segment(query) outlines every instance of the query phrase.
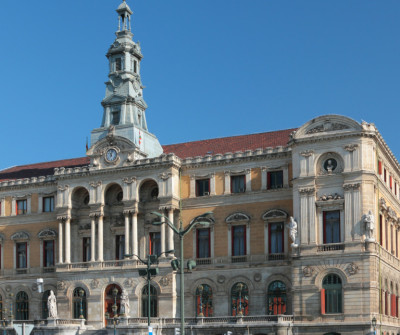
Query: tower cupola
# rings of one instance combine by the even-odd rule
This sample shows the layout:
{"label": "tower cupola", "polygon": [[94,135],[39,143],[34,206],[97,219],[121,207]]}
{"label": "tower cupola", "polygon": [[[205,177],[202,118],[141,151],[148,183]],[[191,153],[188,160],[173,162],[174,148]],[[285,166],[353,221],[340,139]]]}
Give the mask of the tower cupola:
{"label": "tower cupola", "polygon": [[103,111],[103,116],[100,128],[94,129],[91,134],[91,146],[106,137],[109,132],[110,127],[112,127],[114,136],[120,136],[132,142],[143,155],[143,157],[152,157],[159,156],[163,151],[158,139],[152,134],[148,130],[146,119],[146,113],[147,105],[143,97],[143,91],[144,87],[141,80],[140,71],[140,64],[143,57],[141,50],[140,43],[133,42],[133,34],[131,31],[131,19],[132,11],[124,0],[117,9],[119,21],[115,40],[108,50],[106,56],[109,62],[109,68],[108,79],[105,83],[106,87],[106,94],[102,101]]}

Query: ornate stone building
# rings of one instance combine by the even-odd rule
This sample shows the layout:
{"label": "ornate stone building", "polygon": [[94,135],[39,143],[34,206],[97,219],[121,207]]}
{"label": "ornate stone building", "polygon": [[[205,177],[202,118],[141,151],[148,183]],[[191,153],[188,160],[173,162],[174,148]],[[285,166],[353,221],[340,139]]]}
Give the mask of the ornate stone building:
{"label": "ornate stone building", "polygon": [[[119,25],[116,39],[108,50],[109,70],[101,127],[93,130],[87,157],[15,167],[0,172],[0,302],[1,318],[8,319],[12,316],[16,323],[35,321],[35,332],[80,332],[94,333],[110,327],[110,320],[116,313],[121,317],[117,330],[123,334],[147,334],[148,298],[149,294],[151,322],[155,334],[173,334],[179,326],[179,277],[169,263],[179,255],[179,240],[167,224],[153,225],[158,220],[153,211],[161,212],[177,226],[182,222],[185,227],[198,215],[211,210],[210,227],[196,226],[184,239],[184,257],[197,261],[197,268],[185,273],[185,298],[186,330],[192,334],[321,334],[371,334],[371,319],[377,318],[377,332],[396,335],[399,331],[399,257],[400,165],[374,125],[337,115],[320,116],[295,129],[161,146],[147,126],[140,70],[142,55],[140,45],[132,40],[130,7],[124,2],[118,7]],[[158,255],[158,271],[151,279],[150,291],[139,271],[147,267],[137,258],[147,259],[149,254]],[[51,289],[57,294],[58,319],[49,322],[47,302]],[[38,292],[37,277],[44,278],[44,293]]]}

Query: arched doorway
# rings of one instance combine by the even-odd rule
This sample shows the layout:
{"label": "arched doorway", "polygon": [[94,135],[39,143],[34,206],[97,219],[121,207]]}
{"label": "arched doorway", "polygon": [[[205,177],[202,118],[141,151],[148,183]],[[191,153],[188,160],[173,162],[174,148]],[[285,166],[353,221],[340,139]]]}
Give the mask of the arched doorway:
{"label": "arched doorway", "polygon": [[[112,318],[116,315],[118,316],[120,312],[120,298],[122,291],[121,287],[115,284],[111,284],[107,286],[107,287],[104,294],[105,294],[104,299],[105,315],[105,319]],[[114,313],[113,306],[116,305],[117,307],[115,315]]]}

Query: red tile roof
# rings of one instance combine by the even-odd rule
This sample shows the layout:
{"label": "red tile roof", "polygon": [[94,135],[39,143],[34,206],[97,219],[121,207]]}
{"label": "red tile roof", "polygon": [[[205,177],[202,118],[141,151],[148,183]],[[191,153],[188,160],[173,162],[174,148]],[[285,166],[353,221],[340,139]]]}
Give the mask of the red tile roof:
{"label": "red tile roof", "polygon": [[6,180],[10,180],[35,177],[51,175],[55,174],[54,173],[54,168],[59,167],[69,167],[69,168],[87,165],[91,162],[88,157],[82,157],[80,158],[68,159],[56,161],[40,163],[27,165],[17,166],[5,169],[0,171],[0,181]]}
{"label": "red tile roof", "polygon": [[[211,139],[175,144],[167,145],[162,146],[165,154],[172,153],[181,158],[204,156],[207,154],[223,154],[229,152],[233,152],[249,150],[254,150],[260,148],[274,147],[281,146],[286,146],[291,132],[297,129],[288,129],[284,130],[246,135],[228,137]],[[91,162],[88,157],[83,157],[79,158],[69,159],[13,167],[0,171],[0,181],[27,178],[51,175],[54,175],[54,168],[59,167],[69,168],[87,165]]]}
{"label": "red tile roof", "polygon": [[254,150],[260,148],[274,147],[281,146],[286,146],[288,142],[290,133],[297,129],[289,129],[284,130],[253,134],[211,139],[175,144],[167,145],[163,145],[164,153],[173,153],[181,158],[204,156],[207,154],[223,154],[229,152],[233,152],[249,150]]}

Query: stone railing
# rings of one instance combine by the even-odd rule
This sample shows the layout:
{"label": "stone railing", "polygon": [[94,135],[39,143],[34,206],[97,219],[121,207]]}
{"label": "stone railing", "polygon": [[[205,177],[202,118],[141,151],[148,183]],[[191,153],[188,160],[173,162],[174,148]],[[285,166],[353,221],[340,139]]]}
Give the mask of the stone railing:
{"label": "stone railing", "polygon": [[344,243],[331,243],[333,244],[329,244],[319,245],[317,249],[318,252],[335,251],[342,251],[346,248],[345,247]]}

